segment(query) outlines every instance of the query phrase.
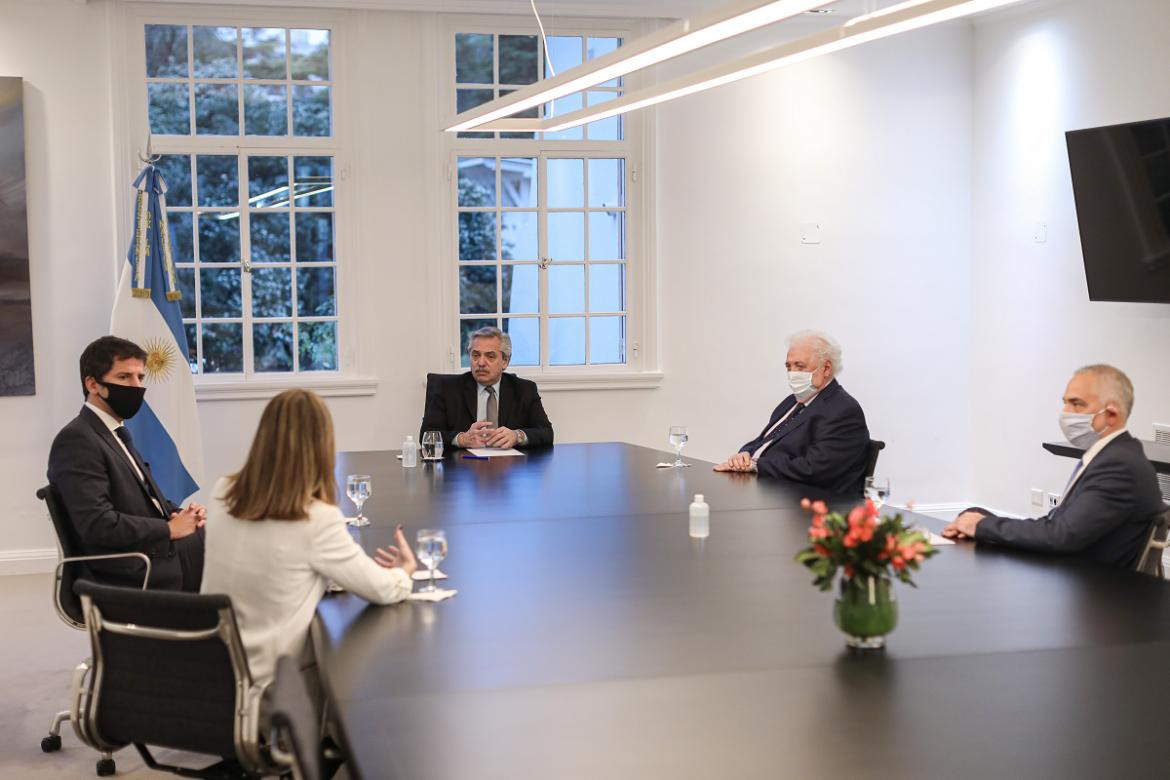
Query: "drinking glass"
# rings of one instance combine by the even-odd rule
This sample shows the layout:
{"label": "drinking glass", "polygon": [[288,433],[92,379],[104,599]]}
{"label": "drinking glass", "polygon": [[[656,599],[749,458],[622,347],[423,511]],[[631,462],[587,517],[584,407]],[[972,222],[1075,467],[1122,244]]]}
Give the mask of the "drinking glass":
{"label": "drinking glass", "polygon": [[880,511],[890,496],[890,484],[888,478],[867,477],[865,481],[864,495],[873,502],[878,511]]}
{"label": "drinking glass", "polygon": [[424,461],[437,461],[443,459],[443,443],[441,431],[427,431],[423,433],[421,441],[421,448],[422,456]]}
{"label": "drinking glass", "polygon": [[372,480],[369,475],[354,474],[346,476],[346,493],[357,509],[357,516],[347,521],[349,525],[357,527],[369,526],[370,522],[363,514],[363,507],[365,502],[372,494]]}
{"label": "drinking glass", "polygon": [[444,531],[437,529],[422,529],[417,532],[416,539],[416,557],[429,571],[429,580],[427,585],[421,588],[419,592],[432,592],[436,590],[434,577],[435,571],[441,561],[447,556],[447,539]]}
{"label": "drinking glass", "polygon": [[681,459],[681,452],[688,440],[687,426],[671,426],[669,430],[669,442],[676,452],[676,460],[671,466],[677,468],[690,466]]}

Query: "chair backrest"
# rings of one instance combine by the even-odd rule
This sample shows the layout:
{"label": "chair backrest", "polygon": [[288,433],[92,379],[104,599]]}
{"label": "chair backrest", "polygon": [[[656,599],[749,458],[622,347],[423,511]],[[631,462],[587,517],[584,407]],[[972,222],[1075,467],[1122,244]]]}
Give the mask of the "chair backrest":
{"label": "chair backrest", "polygon": [[274,681],[269,690],[268,720],[274,732],[271,744],[286,754],[296,780],[319,780],[323,775],[318,724],[317,716],[298,663],[294,656],[284,655],[277,660]]}
{"label": "chair backrest", "polygon": [[1170,544],[1170,508],[1166,508],[1154,516],[1141,553],[1136,564],[1136,571],[1161,578],[1164,574],[1163,569],[1163,552]]}
{"label": "chair backrest", "polygon": [[[59,616],[66,624],[79,629],[84,628],[81,601],[74,591],[74,583],[81,579],[92,579],[92,573],[84,561],[79,561],[70,565],[58,567],[54,585],[54,603]],[[81,554],[82,548],[64,504],[55,488],[51,484],[36,490],[36,496],[44,501],[55,531],[61,559],[74,558]]]}
{"label": "chair backrest", "polygon": [[883,441],[870,439],[868,446],[865,477],[868,478],[874,475],[880,451],[884,449],[886,445]]}
{"label": "chair backrest", "polygon": [[426,384],[425,397],[429,398],[436,393],[439,392],[440,386],[443,380],[452,380],[462,375],[454,374],[434,373],[428,372],[426,375]]}
{"label": "chair backrest", "polygon": [[259,764],[258,729],[251,701],[259,696],[252,683],[229,596],[139,590],[98,584],[84,579],[74,585],[82,603],[93,652],[93,667],[84,724],[89,734],[112,749],[128,744],[151,745],[234,758],[246,766]]}

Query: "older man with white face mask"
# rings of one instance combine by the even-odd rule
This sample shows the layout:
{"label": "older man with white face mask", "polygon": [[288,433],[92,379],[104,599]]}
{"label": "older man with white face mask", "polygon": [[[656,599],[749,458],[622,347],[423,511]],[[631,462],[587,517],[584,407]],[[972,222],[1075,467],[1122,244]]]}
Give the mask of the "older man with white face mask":
{"label": "older man with white face mask", "polygon": [[943,532],[944,536],[985,542],[1055,554],[1073,554],[1120,567],[1134,568],[1155,516],[1164,509],[1155,473],[1141,446],[1125,429],[1134,399],[1133,385],[1125,374],[1112,366],[1100,364],[1082,367],[1067,384],[1059,425],[1069,442],[1085,451],[1074,467],[1059,504],[1045,516],[1033,520],[1001,517],[981,508],[966,509]]}
{"label": "older man with white face mask", "polygon": [[818,486],[840,493],[861,495],[869,443],[869,433],[861,406],[836,380],[842,365],[841,348],[829,335],[813,331],[802,331],[791,336],[785,363],[791,394],[778,405],[761,433],[726,461],[716,466],[715,471],[746,472]]}

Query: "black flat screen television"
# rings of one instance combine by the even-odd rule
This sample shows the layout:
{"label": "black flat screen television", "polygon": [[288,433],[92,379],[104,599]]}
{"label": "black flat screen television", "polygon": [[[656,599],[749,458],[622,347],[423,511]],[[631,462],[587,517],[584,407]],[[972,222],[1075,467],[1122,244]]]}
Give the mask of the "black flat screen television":
{"label": "black flat screen television", "polygon": [[1170,118],[1066,132],[1066,138],[1089,297],[1092,301],[1170,302]]}

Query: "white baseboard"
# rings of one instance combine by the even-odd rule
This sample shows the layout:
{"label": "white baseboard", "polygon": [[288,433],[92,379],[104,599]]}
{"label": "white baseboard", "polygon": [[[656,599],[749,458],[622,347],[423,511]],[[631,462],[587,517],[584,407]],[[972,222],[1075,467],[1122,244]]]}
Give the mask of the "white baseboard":
{"label": "white baseboard", "polygon": [[37,574],[53,572],[58,560],[58,552],[54,547],[43,549],[5,550],[0,550],[0,576]]}

